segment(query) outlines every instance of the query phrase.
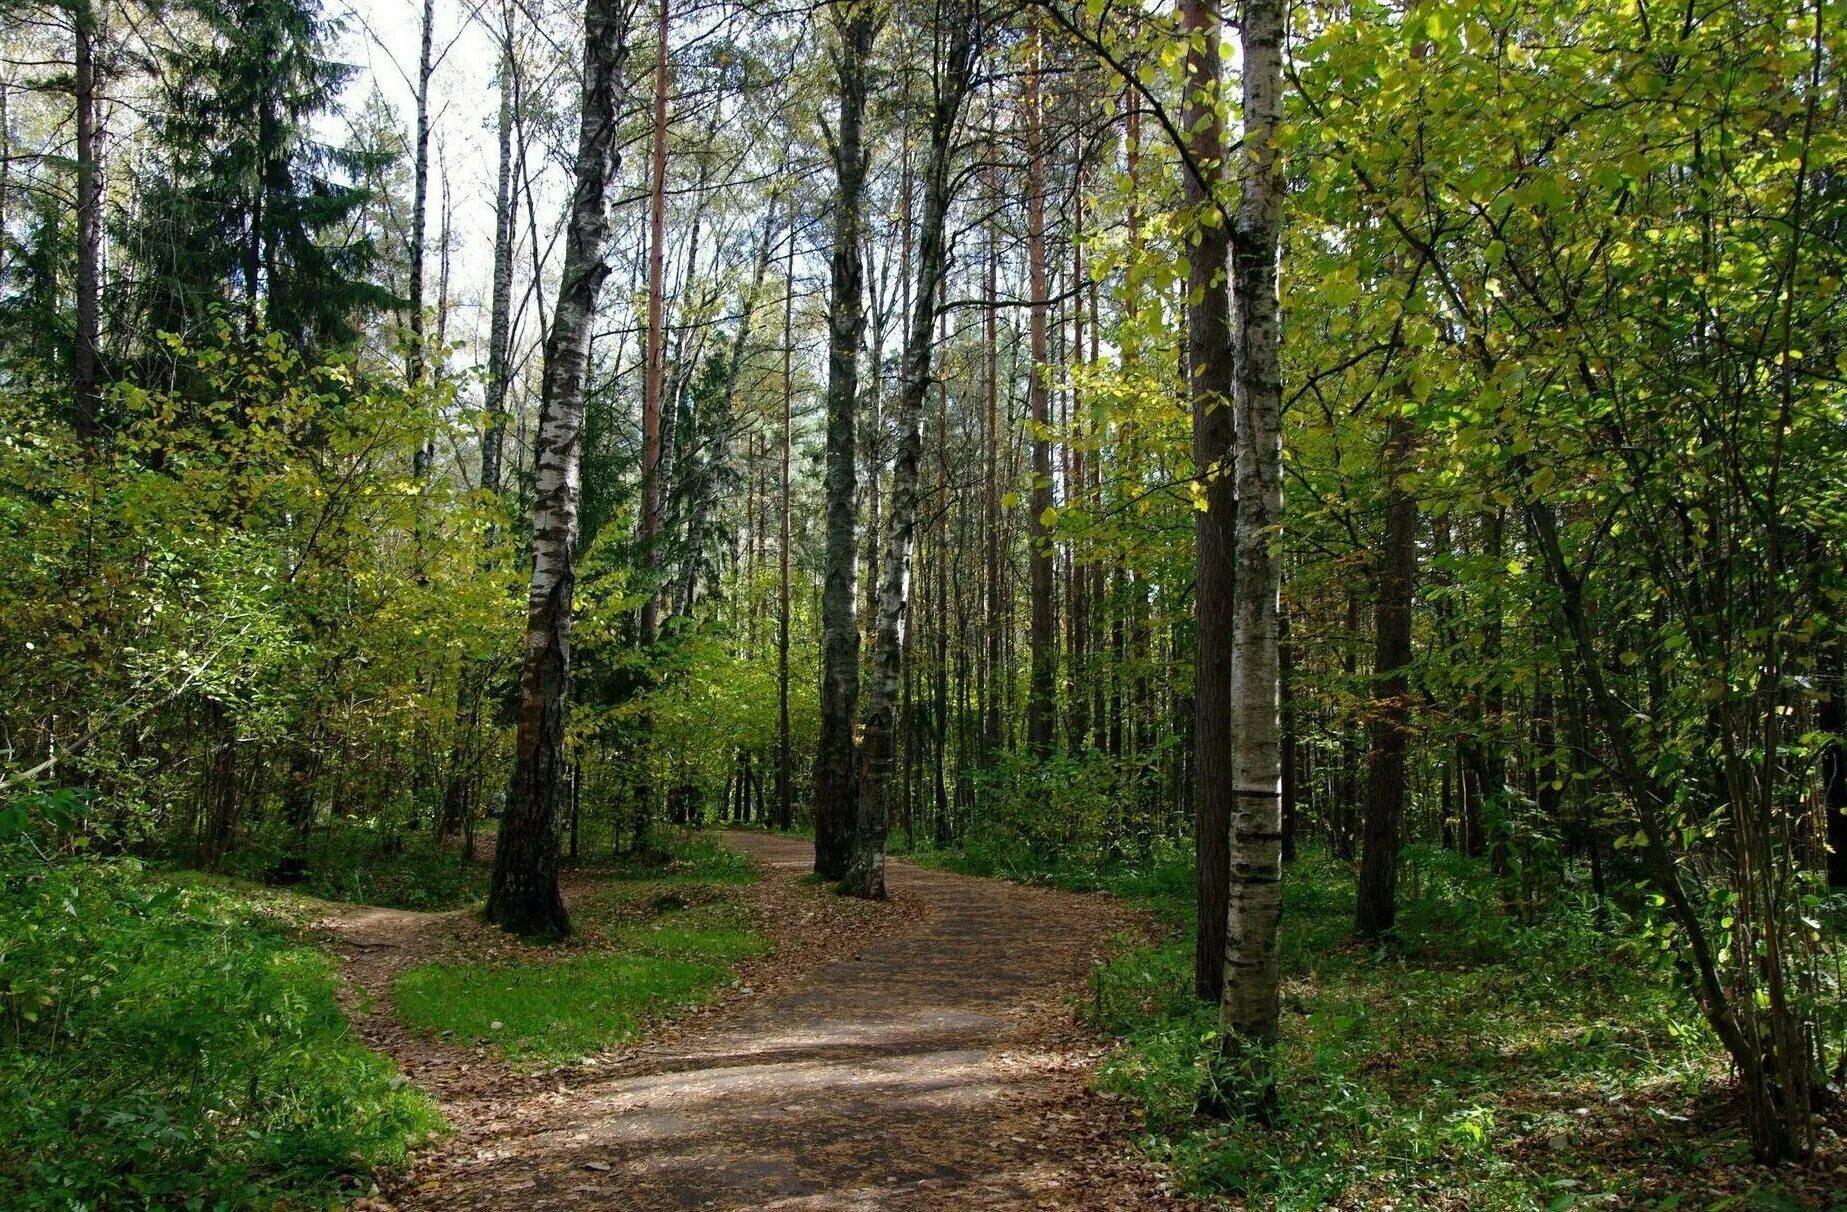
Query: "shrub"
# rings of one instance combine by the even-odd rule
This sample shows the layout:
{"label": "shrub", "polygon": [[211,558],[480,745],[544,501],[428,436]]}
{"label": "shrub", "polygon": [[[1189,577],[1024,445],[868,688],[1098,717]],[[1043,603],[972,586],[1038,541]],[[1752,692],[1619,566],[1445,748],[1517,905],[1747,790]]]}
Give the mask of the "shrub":
{"label": "shrub", "polygon": [[328,1201],[375,1165],[401,1163],[411,1144],[441,1126],[429,1100],[396,1077],[392,1063],[353,1042],[336,1001],[330,961],[226,892],[164,884],[130,861],[44,863],[28,851],[0,851],[0,1206],[25,1211],[168,1202],[186,1206],[243,1206],[270,1199]]}

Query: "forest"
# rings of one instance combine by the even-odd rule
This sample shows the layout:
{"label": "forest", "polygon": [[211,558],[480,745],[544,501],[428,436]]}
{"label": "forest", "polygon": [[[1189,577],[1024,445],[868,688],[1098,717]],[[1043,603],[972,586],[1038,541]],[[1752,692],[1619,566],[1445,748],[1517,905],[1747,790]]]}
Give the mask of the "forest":
{"label": "forest", "polygon": [[1847,1],[1831,0],[485,0],[0,0],[0,1209],[127,1209],[1762,1209],[1847,1209]]}

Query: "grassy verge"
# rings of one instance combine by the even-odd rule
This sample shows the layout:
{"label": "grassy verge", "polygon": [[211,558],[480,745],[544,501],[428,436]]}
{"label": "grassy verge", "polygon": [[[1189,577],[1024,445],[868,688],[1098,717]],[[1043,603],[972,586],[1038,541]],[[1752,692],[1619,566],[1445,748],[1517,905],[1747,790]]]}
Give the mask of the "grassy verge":
{"label": "grassy verge", "polygon": [[432,1103],[396,1077],[392,1063],[353,1042],[336,1001],[331,961],[234,893],[151,878],[134,862],[44,862],[15,853],[0,860],[0,1204],[23,1210],[142,1206],[223,1207],[324,1205],[366,1180],[373,1166],[402,1163],[410,1146],[442,1126]]}
{"label": "grassy verge", "polygon": [[1414,848],[1407,854],[1398,939],[1388,947],[1360,947],[1351,941],[1353,871],[1323,856],[1305,856],[1287,872],[1283,939],[1282,1122],[1275,1127],[1201,1120],[1194,1112],[1211,1079],[1216,1011],[1192,997],[1191,860],[1186,854],[1087,864],[1034,859],[1019,847],[977,846],[919,857],[951,869],[1130,895],[1175,924],[1174,934],[1157,945],[1126,950],[1098,970],[1084,1012],[1121,1043],[1098,1071],[1098,1088],[1134,1102],[1143,1112],[1145,1151],[1170,1166],[1190,1190],[1272,1210],[1383,1206],[1526,1210],[1603,1207],[1780,1209],[1847,1208],[1838,1180],[1816,1168],[1775,1174],[1756,1167],[1723,1092],[1724,1068],[1714,1044],[1675,982],[1663,952],[1632,922],[1601,927],[1567,891],[1539,921],[1511,920],[1483,864],[1433,849]]}
{"label": "grassy verge", "polygon": [[528,948],[511,961],[424,964],[402,973],[394,989],[397,1011],[406,1025],[467,1043],[484,1043],[517,1066],[536,1069],[567,1063],[640,1037],[648,1024],[707,1001],[734,979],[737,963],[765,953],[768,943],[750,928],[749,913],[736,889],[756,878],[750,860],[696,834],[663,834],[650,860],[618,867],[610,881],[582,897],[572,911],[578,936],[566,945]]}

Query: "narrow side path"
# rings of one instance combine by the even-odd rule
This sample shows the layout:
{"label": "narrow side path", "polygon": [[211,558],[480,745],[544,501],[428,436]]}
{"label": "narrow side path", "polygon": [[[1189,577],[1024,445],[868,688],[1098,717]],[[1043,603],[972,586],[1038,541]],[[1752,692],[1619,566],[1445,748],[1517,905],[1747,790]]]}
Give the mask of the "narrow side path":
{"label": "narrow side path", "polygon": [[[681,1209],[1149,1209],[1181,1207],[1131,1155],[1132,1120],[1124,1108],[1085,1089],[1101,1047],[1074,1019],[1070,1003],[1114,935],[1146,928],[1144,919],[1112,898],[1028,888],[894,863],[889,872],[894,917],[839,957],[698,1017],[666,1040],[583,1072],[554,1075],[514,1091],[489,1131],[471,1131],[419,1166],[397,1200],[406,1209],[632,1209],[642,1212]],[[766,884],[790,889],[812,864],[808,842],[738,832],[725,838],[764,867]]]}

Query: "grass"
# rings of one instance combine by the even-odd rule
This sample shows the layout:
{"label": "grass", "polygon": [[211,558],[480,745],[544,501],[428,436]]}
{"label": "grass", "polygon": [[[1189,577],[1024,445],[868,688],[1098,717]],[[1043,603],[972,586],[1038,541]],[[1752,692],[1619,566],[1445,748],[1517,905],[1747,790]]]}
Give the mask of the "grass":
{"label": "grass", "polygon": [[735,978],[737,964],[765,953],[769,944],[750,928],[748,909],[735,890],[757,877],[749,860],[696,833],[658,834],[651,858],[619,867],[610,881],[586,893],[572,909],[579,937],[565,946],[530,949],[514,960],[424,964],[401,973],[394,990],[397,1012],[407,1026],[467,1043],[484,1043],[519,1068],[540,1069],[568,1063],[639,1038],[648,1024],[706,1003]]}
{"label": "grass", "polygon": [[173,1206],[189,1207],[326,1206],[368,1183],[372,1166],[402,1164],[410,1147],[443,1125],[432,1103],[396,1076],[392,1062],[355,1044],[335,998],[332,962],[245,898],[213,887],[179,885],[127,861],[40,862],[35,856],[0,852],[0,1206],[25,1211],[106,1207]]}
{"label": "grass", "polygon": [[1094,1024],[1121,1041],[1099,1070],[1097,1086],[1138,1106],[1146,1129],[1141,1144],[1191,1191],[1267,1209],[1397,1206],[1548,1211],[1570,1208],[1847,1208],[1837,1179],[1819,1168],[1777,1174],[1756,1167],[1725,1095],[1721,1055],[1675,980],[1665,951],[1636,923],[1618,920],[1602,928],[1569,886],[1535,920],[1516,921],[1503,912],[1497,886],[1482,863],[1421,846],[1407,852],[1397,939],[1382,948],[1352,942],[1353,870],[1324,856],[1304,856],[1285,878],[1283,1034],[1277,1052],[1283,1114],[1275,1127],[1201,1119],[1195,1112],[1214,1079],[1216,1012],[1192,997],[1191,859],[1180,852],[1142,862],[1061,863],[978,842],[967,850],[923,856],[954,869],[1130,895],[1174,923],[1172,935],[1156,945],[1125,950],[1097,971],[1083,1010]]}

